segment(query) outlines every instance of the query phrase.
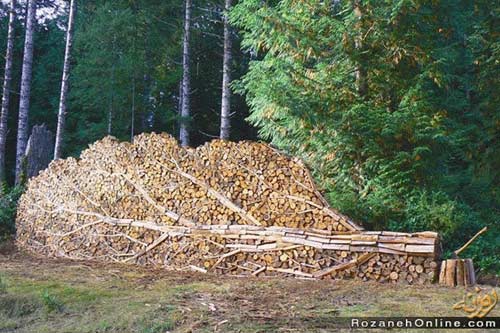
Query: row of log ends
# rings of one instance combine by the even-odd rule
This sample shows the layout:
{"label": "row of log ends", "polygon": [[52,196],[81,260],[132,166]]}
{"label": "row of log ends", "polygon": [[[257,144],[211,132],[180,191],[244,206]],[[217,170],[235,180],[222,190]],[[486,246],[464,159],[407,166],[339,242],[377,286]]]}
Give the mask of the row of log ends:
{"label": "row of log ends", "polygon": [[180,147],[172,137],[164,134],[144,134],[136,137],[133,143],[121,143],[110,137],[97,142],[82,153],[80,159],[70,158],[56,161],[29,182],[26,193],[20,199],[17,218],[17,240],[20,246],[46,256],[109,261],[150,265],[172,269],[250,276],[274,275],[324,279],[352,278],[395,283],[423,284],[433,281],[437,275],[438,236],[435,232],[407,233],[366,231],[346,216],[331,208],[319,192],[308,170],[300,160],[288,156],[265,144],[252,142],[235,143],[216,140],[195,149]]}

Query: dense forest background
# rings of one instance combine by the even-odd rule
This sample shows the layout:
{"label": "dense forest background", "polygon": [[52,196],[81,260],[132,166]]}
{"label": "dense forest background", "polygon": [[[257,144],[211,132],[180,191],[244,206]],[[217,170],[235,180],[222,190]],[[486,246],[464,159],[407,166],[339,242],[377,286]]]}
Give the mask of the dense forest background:
{"label": "dense forest background", "polygon": [[[224,11],[227,1],[194,1],[191,7],[189,117],[181,117],[186,2],[178,0],[77,0],[66,125],[62,157],[76,156],[91,143],[109,134],[125,141],[142,132],[163,131],[178,137],[180,126],[187,126],[191,145],[195,146],[219,136],[220,127],[224,39],[224,12],[230,21],[232,94],[230,100],[230,140],[262,139],[306,161],[332,206],[361,222],[367,229],[416,231],[435,230],[443,235],[446,252],[456,249],[484,225],[489,226],[489,232],[469,249],[468,253],[484,271],[500,272],[499,191],[500,152],[499,147],[499,5],[490,1],[436,1],[414,0],[384,1],[298,1],[288,0],[274,1],[244,0],[234,1],[230,11]],[[67,2],[39,0],[35,28],[32,84],[29,113],[29,126],[44,123],[56,133],[69,6]],[[23,188],[13,187],[20,86],[25,31],[26,1],[19,1],[16,10],[14,57],[6,150],[6,181],[0,214],[1,228],[11,230],[16,200]],[[5,55],[10,0],[0,2],[0,52]]]}

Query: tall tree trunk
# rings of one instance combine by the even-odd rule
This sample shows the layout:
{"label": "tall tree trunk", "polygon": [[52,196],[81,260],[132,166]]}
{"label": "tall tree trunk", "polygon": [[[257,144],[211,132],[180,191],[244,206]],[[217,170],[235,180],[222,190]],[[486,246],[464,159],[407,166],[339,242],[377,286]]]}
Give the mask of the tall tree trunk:
{"label": "tall tree trunk", "polygon": [[189,133],[187,127],[186,121],[190,115],[190,51],[189,47],[190,41],[191,12],[192,6],[192,0],[185,0],[185,16],[184,27],[183,50],[183,69],[182,92],[181,124],[180,125],[180,141],[182,146],[189,146]]}
{"label": "tall tree trunk", "polygon": [[28,137],[28,122],[30,102],[32,72],[33,56],[33,42],[36,14],[36,0],[29,0],[27,8],[26,27],[22,70],[21,83],[20,100],[18,122],[16,154],[16,171],[15,180],[16,184],[19,184],[21,178],[23,157],[25,153]]}
{"label": "tall tree trunk", "polygon": [[111,135],[112,131],[112,125],[113,111],[114,93],[113,89],[114,85],[114,75],[115,69],[114,65],[112,65],[111,70],[111,86],[109,100],[108,112],[107,127],[107,135]]}
{"label": "tall tree trunk", "polygon": [[[178,126],[180,130],[180,122],[181,124],[180,116],[182,112],[182,101],[183,93],[182,95],[183,88],[182,90],[183,85],[182,84],[182,79],[179,83],[178,93],[179,93],[177,109],[177,117],[178,121],[176,122],[172,122],[172,132],[175,133],[177,132],[177,126]],[[178,139],[180,140],[180,136]]]}
{"label": "tall tree trunk", "polygon": [[231,79],[231,69],[232,53],[231,55],[232,47],[231,32],[228,20],[228,12],[231,6],[232,0],[225,0],[224,29],[224,42],[223,65],[222,97],[221,104],[221,113],[220,136],[221,139],[229,139],[231,126],[230,121],[230,105],[231,91],[229,86]]}
{"label": "tall tree trunk", "polygon": [[144,86],[143,97],[144,112],[142,116],[141,123],[141,131],[143,132],[148,130],[154,127],[155,118],[154,116],[154,112],[151,107],[151,77],[149,69],[148,72],[143,74],[143,82]]}
{"label": "tall tree trunk", "polygon": [[133,53],[132,62],[132,98],[131,103],[130,136],[130,142],[132,143],[134,142],[136,111],[136,60],[138,56],[137,53],[137,49],[136,45],[138,34],[138,30],[136,17],[139,9],[136,2],[134,1],[131,3],[132,7],[132,12],[134,15],[133,25],[134,27],[134,32],[132,38],[132,55]]}
{"label": "tall tree trunk", "polygon": [[76,0],[71,0],[70,5],[69,14],[66,37],[66,45],[62,79],[60,95],[57,129],[55,142],[54,155],[54,159],[59,159],[61,156],[64,132],[67,108],[67,99],[69,80],[70,72],[71,50],[73,41],[74,29],[74,18],[76,10]]}
{"label": "tall tree trunk", "polygon": [[135,101],[136,87],[136,83],[135,72],[132,81],[132,98],[131,117],[131,123],[130,138],[130,142],[132,142],[133,144],[135,129],[135,123],[136,105]]}
{"label": "tall tree trunk", "polygon": [[154,112],[151,106],[151,99],[152,81],[151,72],[152,74],[151,52],[149,46],[148,35],[147,33],[144,39],[145,57],[145,65],[146,63],[145,71],[143,74],[143,82],[144,86],[143,97],[144,113],[142,117],[142,121],[141,130],[145,131],[154,127]]}
{"label": "tall tree trunk", "polygon": [[0,183],[5,181],[5,153],[7,133],[7,124],[9,107],[12,73],[12,69],[14,45],[14,31],[16,15],[15,10],[16,0],[11,0],[8,30],[7,44],[5,60],[5,68],[3,86],[3,90],[1,110],[0,121]]}
{"label": "tall tree trunk", "polygon": [[[359,59],[355,72],[356,78],[356,86],[359,97],[365,98],[368,92],[367,71]],[[356,26],[358,30],[359,34],[355,39],[355,47],[360,55],[363,51],[363,12],[359,0],[354,1],[354,11],[355,15],[358,19]]]}
{"label": "tall tree trunk", "polygon": [[107,135],[111,135],[112,129],[112,123],[113,111],[112,102],[112,98],[111,96],[110,100],[108,112],[107,127]]}

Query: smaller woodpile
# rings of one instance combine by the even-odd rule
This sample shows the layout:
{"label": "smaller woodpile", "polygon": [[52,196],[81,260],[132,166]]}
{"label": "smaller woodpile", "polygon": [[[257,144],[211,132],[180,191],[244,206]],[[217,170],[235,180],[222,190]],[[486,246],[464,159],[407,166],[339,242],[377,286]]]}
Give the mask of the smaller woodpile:
{"label": "smaller woodpile", "polygon": [[94,259],[227,274],[246,275],[285,275],[309,278],[349,278],[422,284],[432,281],[437,274],[438,238],[435,232],[405,233],[364,231],[354,222],[330,207],[318,191],[309,172],[298,159],[291,158],[262,143],[248,142],[234,143],[216,140],[195,149],[180,147],[172,137],[164,134],[144,134],[136,137],[133,143],[120,143],[110,136],[96,143],[82,153],[79,160],[72,158],[52,162],[48,168],[30,181],[26,192],[20,199],[17,219],[18,243],[23,247],[40,254],[77,259]]}

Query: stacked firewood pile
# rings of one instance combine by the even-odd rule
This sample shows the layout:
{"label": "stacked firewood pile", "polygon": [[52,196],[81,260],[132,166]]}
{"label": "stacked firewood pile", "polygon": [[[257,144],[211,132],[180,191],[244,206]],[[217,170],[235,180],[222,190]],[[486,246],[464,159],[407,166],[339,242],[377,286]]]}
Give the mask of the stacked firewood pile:
{"label": "stacked firewood pile", "polygon": [[143,134],[135,138],[134,143],[120,143],[110,136],[96,143],[82,153],[79,160],[72,158],[52,162],[48,168],[30,181],[26,192],[20,200],[17,219],[18,243],[26,249],[49,256],[104,260],[237,275],[287,275],[308,278],[338,278],[351,277],[368,280],[414,283],[426,283],[433,280],[437,272],[438,236],[433,231],[413,234],[365,231],[351,220],[330,207],[317,190],[309,172],[299,160],[287,156],[262,143],[246,142],[235,143],[217,140],[194,149],[179,147],[175,139],[165,134]]}

